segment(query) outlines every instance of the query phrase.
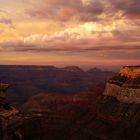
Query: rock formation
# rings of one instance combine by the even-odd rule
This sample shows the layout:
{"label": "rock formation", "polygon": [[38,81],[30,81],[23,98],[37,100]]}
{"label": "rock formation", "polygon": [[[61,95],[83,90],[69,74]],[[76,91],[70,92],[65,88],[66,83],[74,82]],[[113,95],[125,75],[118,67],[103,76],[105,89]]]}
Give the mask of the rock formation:
{"label": "rock formation", "polygon": [[[26,127],[25,128],[26,122],[28,126],[30,129],[30,122],[32,122],[32,125],[38,121],[39,119],[37,118],[41,117],[41,116],[37,114],[33,115],[25,115],[21,114],[19,110],[12,106],[8,103],[6,103],[6,91],[9,86],[10,85],[6,84],[0,83],[0,115],[0,140],[26,140],[30,137],[26,138],[25,139],[25,135],[29,134],[29,132],[25,131]],[[36,133],[33,129],[34,135],[32,136],[36,137],[35,132]],[[33,119],[36,118],[38,119]],[[24,130],[23,128],[24,125]],[[27,123],[28,121],[29,123]]]}
{"label": "rock formation", "polygon": [[123,67],[120,71],[120,75],[122,76],[125,76],[129,78],[135,78],[140,77],[140,66],[127,66]]}
{"label": "rock formation", "polygon": [[5,83],[0,82],[0,101],[1,103],[4,99],[5,101],[6,95],[4,92],[8,89],[7,88],[10,86],[7,84],[3,84]]}
{"label": "rock formation", "polygon": [[[91,91],[90,93],[84,92],[81,94],[68,95],[48,94],[47,93],[34,96],[23,106],[24,115],[17,110],[10,106],[12,109],[4,109],[0,112],[2,125],[0,133],[4,135],[0,137],[0,139],[5,140],[40,140],[38,139],[45,140],[138,140],[140,137],[140,111],[139,94],[139,90],[140,78],[138,73],[134,74],[135,69],[134,68],[138,69],[138,66],[133,68],[127,67],[122,68],[119,74],[108,81],[105,90],[103,94],[104,86],[100,86],[95,90]],[[94,93],[99,92],[97,95]],[[126,73],[126,68],[128,70]],[[133,69],[133,72],[130,71]]]}
{"label": "rock formation", "polygon": [[133,103],[140,104],[140,66],[128,66],[124,67],[120,70],[119,75],[118,75],[114,77],[110,80],[108,82],[106,85],[106,91],[105,89],[104,95],[116,97],[119,101],[126,103]]}
{"label": "rock formation", "polygon": [[[66,140],[89,140],[93,139],[102,140],[138,140],[140,136],[140,114],[139,93],[140,76],[137,76],[134,78],[126,75],[122,75],[122,71],[120,73],[107,82],[106,87],[104,92],[97,97],[95,97],[95,93],[87,94],[87,92],[69,97],[70,100],[60,100],[65,96],[59,97],[61,96],[55,96],[51,94],[49,95],[44,94],[32,97],[25,105],[24,110],[32,111],[44,114],[46,119],[43,124],[43,128],[46,130],[44,140],[45,140],[45,137],[51,140],[57,139]],[[51,130],[52,135],[48,134]],[[121,71],[125,68],[124,66]],[[49,119],[49,121],[45,121]]]}
{"label": "rock formation", "polygon": [[102,71],[96,68],[96,72],[88,72],[84,71],[78,67],[76,66],[70,66],[63,68],[57,68],[53,66],[4,66],[0,65],[0,79],[4,80],[4,82],[9,83],[11,86],[7,93],[7,100],[12,104],[17,105],[21,105],[25,103],[29,98],[39,93],[45,92],[56,93],[64,93],[68,94],[85,92],[86,91],[93,88],[100,83],[105,83],[105,81],[109,79],[117,73]]}
{"label": "rock formation", "polygon": [[17,109],[11,106],[7,103],[5,102],[6,98],[6,96],[5,92],[9,86],[8,84],[0,83],[0,139],[2,140],[6,140],[10,139],[8,137],[8,124],[13,120],[19,121],[17,120],[19,120],[19,116],[17,114],[20,112]]}

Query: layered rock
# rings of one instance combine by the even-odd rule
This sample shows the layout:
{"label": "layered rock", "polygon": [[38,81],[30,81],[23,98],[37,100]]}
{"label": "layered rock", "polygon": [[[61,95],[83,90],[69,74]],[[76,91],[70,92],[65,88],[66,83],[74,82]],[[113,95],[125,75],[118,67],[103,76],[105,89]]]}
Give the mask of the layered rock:
{"label": "layered rock", "polygon": [[[52,94],[43,94],[37,95],[31,98],[23,107],[24,116],[15,111],[13,109],[5,111],[10,115],[11,116],[5,117],[4,116],[1,118],[5,118],[3,122],[3,129],[8,131],[3,131],[5,136],[9,136],[10,140],[22,139],[25,140],[36,140],[40,139],[45,140],[92,140],[135,140],[139,139],[140,135],[140,103],[135,99],[139,99],[139,77],[132,78],[126,75],[122,75],[120,74],[111,79],[107,84],[105,90],[104,95],[101,95],[104,86],[96,89],[95,93],[100,91],[98,98],[97,99],[95,95],[93,91],[89,95],[87,92],[80,94],[76,95]],[[12,110],[13,114],[9,114]],[[129,91],[131,95],[128,94],[128,89]],[[126,95],[130,97],[125,98]]]}
{"label": "layered rock", "polygon": [[129,78],[135,78],[140,77],[140,66],[127,66],[123,67],[120,71],[120,75],[122,76],[125,76]]}
{"label": "layered rock", "polygon": [[108,82],[106,85],[106,89],[105,90],[104,95],[116,97],[119,101],[126,103],[133,103],[140,104],[140,66],[126,66],[128,67],[123,67],[120,71],[119,75],[118,75],[114,77],[110,80]]}
{"label": "layered rock", "polygon": [[0,79],[2,79],[4,83],[5,82],[13,86],[11,86],[7,93],[7,98],[8,102],[14,105],[21,105],[25,103],[30,97],[43,92],[58,93],[64,93],[68,94],[84,92],[88,90],[93,88],[100,83],[104,83],[105,81],[109,79],[117,73],[112,72],[102,71],[96,68],[88,71],[88,72],[84,71],[78,67],[76,66],[70,66],[63,68],[57,68],[53,66],[1,66],[0,64]]}

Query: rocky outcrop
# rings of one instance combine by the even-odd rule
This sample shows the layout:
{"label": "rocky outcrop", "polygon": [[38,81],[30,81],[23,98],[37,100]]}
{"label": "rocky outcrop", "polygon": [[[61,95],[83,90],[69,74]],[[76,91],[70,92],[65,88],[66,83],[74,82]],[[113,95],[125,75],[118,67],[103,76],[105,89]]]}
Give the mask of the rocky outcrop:
{"label": "rocky outcrop", "polygon": [[121,87],[117,85],[109,83],[107,83],[105,93],[104,91],[104,95],[116,97],[119,101],[126,103],[135,103],[140,104],[140,89],[138,89],[123,87],[123,86]]}
{"label": "rocky outcrop", "polygon": [[19,123],[22,119],[23,118],[19,115],[19,111],[15,108],[10,106],[10,107],[9,109],[1,108],[0,109],[0,135],[1,133],[0,138],[2,140],[9,140],[8,125],[14,122],[14,123],[18,124],[18,121]]}
{"label": "rocky outcrop", "polygon": [[120,71],[120,75],[122,76],[125,76],[129,78],[135,78],[140,77],[140,66],[127,66],[123,67]]}
{"label": "rocky outcrop", "polygon": [[[39,131],[38,128],[41,130],[40,125],[41,122],[43,125],[43,121],[40,121],[42,117],[40,114],[21,114],[21,112],[15,108],[9,105],[10,108],[8,109],[4,108],[0,108],[0,140],[29,140],[27,139],[33,140],[40,137],[42,135],[42,131]],[[32,127],[35,126],[37,127]]]}
{"label": "rocky outcrop", "polygon": [[107,96],[111,96],[115,97],[120,101],[126,103],[133,103],[140,104],[140,66],[134,66],[136,67],[132,66],[133,67],[128,66],[130,67],[123,67],[120,71],[119,75],[116,76],[107,82],[109,83],[106,84],[106,88],[103,94]]}

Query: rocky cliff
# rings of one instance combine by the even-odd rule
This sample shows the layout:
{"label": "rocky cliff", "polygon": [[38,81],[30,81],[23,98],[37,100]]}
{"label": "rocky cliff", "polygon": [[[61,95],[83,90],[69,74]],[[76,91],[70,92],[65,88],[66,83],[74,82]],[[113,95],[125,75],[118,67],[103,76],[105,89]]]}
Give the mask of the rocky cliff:
{"label": "rocky cliff", "polygon": [[[18,110],[10,105],[7,106],[9,107],[5,107],[4,103],[2,108],[2,105],[0,108],[0,140],[25,140],[34,139],[40,137],[42,135],[42,131],[39,131],[40,127],[40,123],[43,123],[43,121],[40,122],[41,117],[43,119],[41,115],[39,114],[23,114]],[[34,127],[35,126],[37,127]]]}
{"label": "rocky cliff", "polygon": [[[139,99],[138,92],[139,94],[139,88],[140,80],[139,76],[133,77],[128,76],[121,72],[123,69],[127,69],[124,67],[118,75],[109,80],[104,91],[104,86],[100,86],[95,88],[90,93],[84,92],[81,94],[66,95],[64,94],[49,94],[47,93],[34,96],[23,106],[21,115],[19,112],[12,113],[11,117],[4,117],[3,115],[4,120],[2,124],[3,132],[4,137],[8,136],[9,140],[40,140],[38,139],[47,140],[139,140],[140,136],[140,105],[138,101]],[[127,93],[129,89],[129,94]],[[6,112],[11,112],[7,110]]]}
{"label": "rocky cliff", "polygon": [[119,101],[126,103],[133,103],[140,104],[140,66],[125,66],[127,67],[123,67],[120,71],[118,75],[114,77],[110,80],[108,82],[106,85],[106,89],[105,90],[104,95],[116,97]]}
{"label": "rocky cliff", "polygon": [[140,66],[127,66],[123,67],[120,71],[120,75],[122,76],[125,76],[129,78],[135,78],[140,77]]}

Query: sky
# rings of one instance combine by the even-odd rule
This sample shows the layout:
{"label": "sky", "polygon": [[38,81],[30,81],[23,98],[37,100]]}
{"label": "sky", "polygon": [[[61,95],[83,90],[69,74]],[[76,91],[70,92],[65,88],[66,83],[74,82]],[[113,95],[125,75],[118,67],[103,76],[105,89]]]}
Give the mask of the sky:
{"label": "sky", "polygon": [[100,65],[108,66],[127,65],[140,65],[140,0],[0,0],[0,64],[40,65],[81,65],[85,66]]}

